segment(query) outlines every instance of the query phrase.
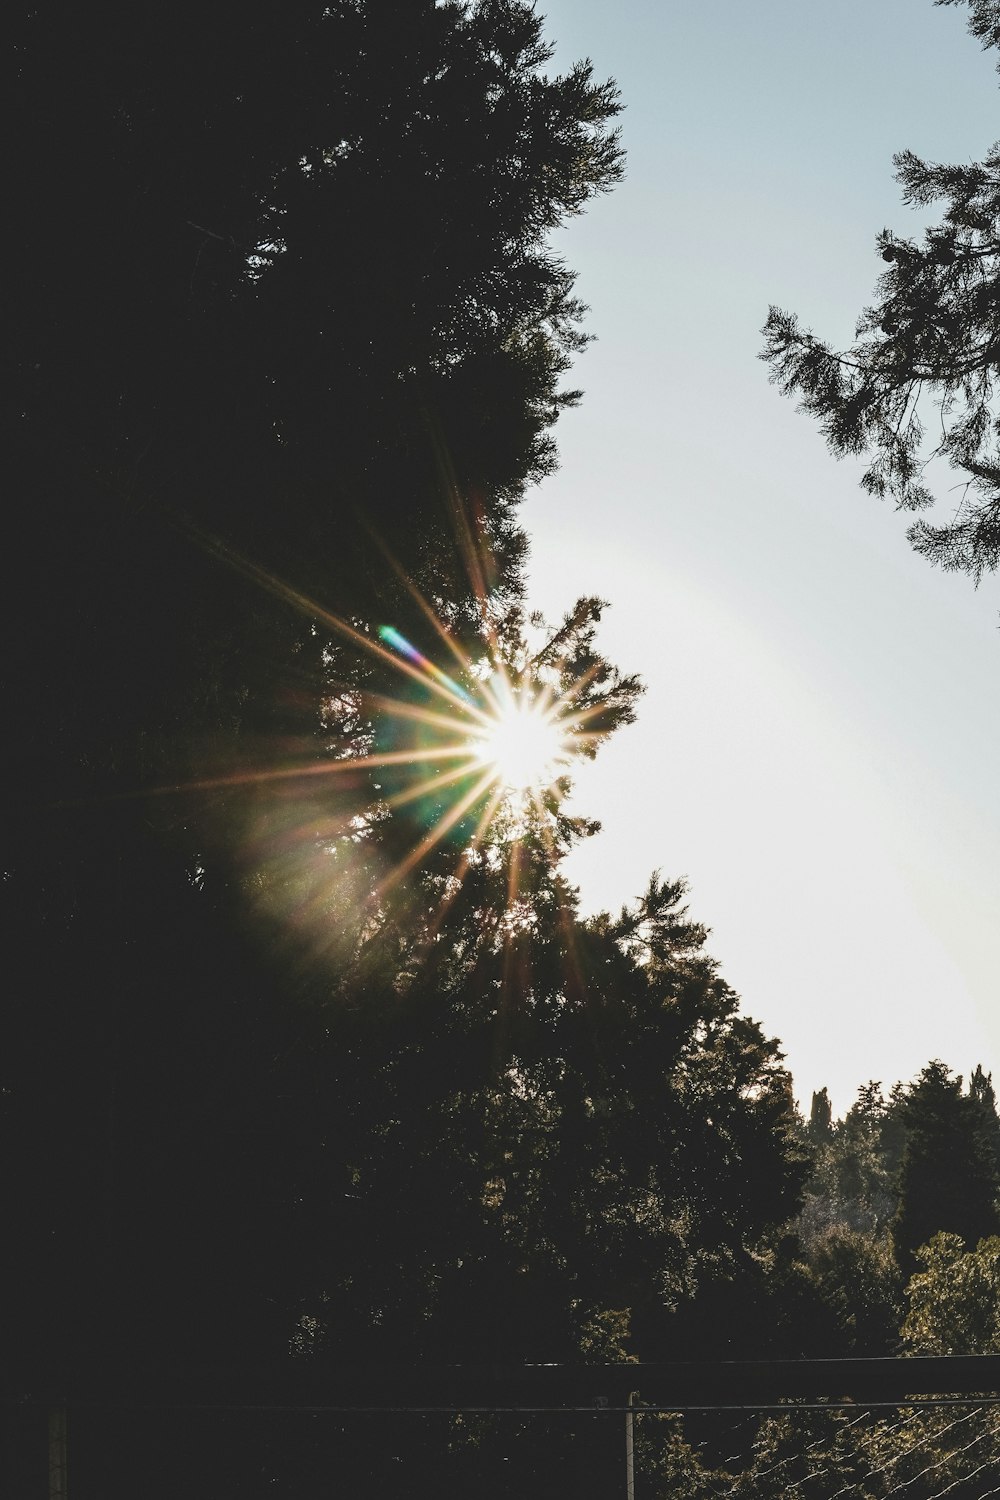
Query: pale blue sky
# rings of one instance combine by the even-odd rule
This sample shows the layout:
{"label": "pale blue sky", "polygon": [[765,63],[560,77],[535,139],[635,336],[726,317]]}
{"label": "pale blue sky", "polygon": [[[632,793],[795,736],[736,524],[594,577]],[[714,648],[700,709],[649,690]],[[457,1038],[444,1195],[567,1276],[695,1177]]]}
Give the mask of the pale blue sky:
{"label": "pale blue sky", "polygon": [[892,175],[891,153],[906,146],[938,160],[976,160],[999,135],[995,59],[966,34],[964,9],[935,9],[928,0],[718,0],[712,5],[641,0],[540,0],[559,67],[586,55],[622,88],[628,179],[558,236],[598,339],[575,367],[585,401],[558,426],[562,469],[528,499],[522,514],[532,539],[532,601],[553,615],[584,591],[610,600],[601,642],[624,669],[640,671],[648,686],[638,720],[577,777],[579,807],[605,824],[569,867],[588,909],[618,905],[640,892],[652,868],[690,877],[692,913],[714,929],[710,946],[749,1012],[784,1043],[800,1100],[827,1083],[841,1112],[863,1080],[908,1078],[935,1055],[966,1075],[978,1060],[1000,1076],[1000,704],[1000,588],[933,570],[907,547],[905,518],[857,490],[857,466],[832,460],[813,424],[770,386],[757,354],[769,302],[793,309],[820,333],[846,342],[879,272],[873,237],[885,225],[910,234],[933,217],[903,209]]}

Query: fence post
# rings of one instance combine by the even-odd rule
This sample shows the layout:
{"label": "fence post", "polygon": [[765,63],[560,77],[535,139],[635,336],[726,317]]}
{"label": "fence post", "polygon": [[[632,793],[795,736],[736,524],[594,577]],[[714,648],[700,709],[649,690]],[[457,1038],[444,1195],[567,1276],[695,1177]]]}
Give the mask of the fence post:
{"label": "fence post", "polygon": [[48,1417],[48,1450],[49,1500],[68,1500],[67,1458],[68,1442],[68,1430],[67,1409],[64,1405],[50,1407]]}
{"label": "fence post", "polygon": [[634,1500],[634,1470],[633,1447],[633,1409],[636,1392],[629,1392],[627,1399],[627,1406],[625,1422],[626,1456],[626,1492],[627,1500]]}

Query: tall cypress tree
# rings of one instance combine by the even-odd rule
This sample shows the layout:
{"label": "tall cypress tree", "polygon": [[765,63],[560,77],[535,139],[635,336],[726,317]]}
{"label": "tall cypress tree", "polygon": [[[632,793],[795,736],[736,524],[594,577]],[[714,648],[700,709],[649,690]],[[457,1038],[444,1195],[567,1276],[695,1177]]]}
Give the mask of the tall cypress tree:
{"label": "tall cypress tree", "polygon": [[1000,1173],[1000,1117],[998,1117],[996,1096],[992,1080],[992,1073],[985,1073],[981,1065],[977,1065],[969,1080],[968,1093],[979,1109],[985,1135],[992,1148],[996,1161],[998,1173]]}
{"label": "tall cypress tree", "polygon": [[827,1088],[823,1088],[812,1095],[809,1120],[807,1127],[808,1138],[817,1144],[828,1141],[832,1134],[832,1108]]}

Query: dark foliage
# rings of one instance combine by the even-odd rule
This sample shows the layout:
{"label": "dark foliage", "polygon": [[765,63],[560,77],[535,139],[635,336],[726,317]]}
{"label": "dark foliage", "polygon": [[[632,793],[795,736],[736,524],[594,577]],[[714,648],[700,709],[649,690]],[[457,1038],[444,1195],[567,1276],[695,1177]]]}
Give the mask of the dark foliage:
{"label": "dark foliage", "polygon": [[[303,770],[371,745],[371,712],[361,694],[385,689],[392,672],[344,643],[344,622],[363,637],[382,619],[407,629],[420,616],[400,577],[415,579],[461,642],[478,628],[482,587],[497,614],[518,597],[522,541],[514,508],[525,484],[552,464],[551,423],[568,400],[560,381],[582,338],[570,272],[547,249],[546,233],[619,177],[615,93],[584,66],[549,78],[539,22],[527,5],[295,4],[263,14],[217,0],[158,11],[112,4],[95,15],[28,8],[15,21],[21,141],[11,190],[18,296],[6,347],[21,391],[9,459],[18,506],[18,545],[5,554],[7,689],[16,720],[4,743],[4,906],[13,989],[6,1008],[3,1097],[11,1137],[31,1145],[13,1160],[8,1285],[20,1288],[10,1345],[44,1359],[68,1350],[149,1352],[163,1336],[188,1358],[213,1350],[288,1349],[288,1317],[272,1296],[294,1132],[295,1059],[306,1058],[312,1020],[291,1007],[307,959],[268,894],[287,872],[258,858],[280,822],[286,839],[345,838],[378,792],[362,774],[340,799],[305,793],[316,781],[258,782],[260,772]],[[384,854],[361,852],[353,891],[330,894],[330,944],[346,953],[362,887],[393,857],[389,830]],[[469,578],[469,538],[484,577]]]}
{"label": "dark foliage", "polygon": [[827,1089],[825,1088],[813,1093],[807,1130],[808,1139],[818,1144],[827,1141],[832,1133],[832,1110]]}
{"label": "dark foliage", "polygon": [[[973,165],[942,165],[923,161],[907,150],[894,157],[905,203],[912,206],[946,205],[940,222],[925,231],[922,242],[882,231],[876,244],[887,268],[878,281],[876,302],[860,315],[853,346],[840,352],[799,326],[796,316],[772,306],[765,328],[764,358],[782,392],[798,396],[803,410],[816,417],[834,455],[863,454],[871,459],[861,484],[876,497],[890,496],[902,510],[920,511],[935,504],[935,494],[924,474],[932,460],[942,460],[958,473],[960,497],[952,518],[939,525],[920,518],[908,530],[911,545],[937,565],[968,572],[976,583],[1000,562],[1000,427],[995,398],[1000,356],[1000,156],[996,147]],[[973,3],[970,27],[985,45],[996,45],[1000,30],[995,2]]]}

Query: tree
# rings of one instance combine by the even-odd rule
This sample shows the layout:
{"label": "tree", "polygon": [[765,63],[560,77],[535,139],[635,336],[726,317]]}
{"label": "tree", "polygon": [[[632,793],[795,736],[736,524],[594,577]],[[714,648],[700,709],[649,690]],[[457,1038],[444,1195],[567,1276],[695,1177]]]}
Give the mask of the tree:
{"label": "tree", "polygon": [[984,1073],[981,1065],[977,1065],[969,1079],[968,1095],[978,1108],[986,1138],[992,1150],[1000,1174],[1000,1117],[998,1117],[996,1096],[992,1081],[992,1073]]}
{"label": "tree", "polygon": [[[813,1140],[809,1124],[804,1127],[815,1156],[802,1211],[794,1225],[801,1257],[813,1292],[812,1324],[820,1352],[884,1354],[894,1351],[899,1320],[901,1285],[887,1230],[898,1201],[895,1183],[902,1146],[899,1113],[900,1088],[896,1084],[886,1101],[880,1083],[872,1081],[859,1088],[857,1099],[842,1119],[830,1123],[818,1141]],[[823,1089],[813,1101],[826,1097]]]}
{"label": "tree", "polygon": [[453,896],[445,941],[399,954],[384,978],[363,963],[333,1009],[325,1007],[314,1082],[296,1096],[313,1117],[300,1136],[323,1147],[298,1153],[294,1194],[310,1217],[305,1316],[316,1352],[347,1362],[363,1354],[473,1361],[621,1357],[632,1348],[659,1350],[691,1296],[728,1282],[747,1264],[749,1247],[794,1211],[805,1165],[791,1138],[788,1082],[773,1045],[736,1012],[736,999],[701,950],[705,930],[685,917],[682,882],[653,881],[643,900],[614,918],[579,921],[573,892],[558,875],[544,830],[532,822],[511,845],[500,827]]}
{"label": "tree", "polygon": [[953,1077],[941,1061],[928,1064],[903,1096],[902,1111],[906,1140],[900,1172],[899,1204],[891,1227],[898,1264],[905,1275],[913,1270],[915,1250],[942,1230],[959,1236],[969,1248],[996,1231],[999,1225],[997,1203],[998,1180],[996,1162],[977,1100],[961,1092],[961,1078]]}
{"label": "tree", "polygon": [[905,1294],[910,1307],[900,1332],[913,1353],[929,1355],[986,1354],[1000,1352],[1000,1240],[996,1236],[980,1240],[976,1247],[968,1250],[959,1235],[940,1232],[916,1252],[916,1258],[923,1269],[910,1278]]}
{"label": "tree", "polygon": [[[548,248],[547,234],[620,176],[616,91],[583,65],[549,76],[540,20],[522,0],[456,5],[297,3],[253,18],[229,0],[144,14],[117,3],[88,18],[25,7],[17,18],[16,105],[24,124],[10,207],[22,226],[14,272],[20,291],[6,349],[21,383],[11,471],[19,503],[18,546],[5,552],[3,597],[15,731],[4,740],[5,918],[18,988],[5,1012],[2,1087],[9,1132],[32,1146],[10,1160],[11,1208],[23,1232],[6,1246],[12,1348],[45,1360],[76,1349],[138,1352],[155,1328],[184,1359],[288,1349],[288,1308],[273,1291],[289,1252],[280,1214],[296,1132],[286,1054],[298,1059],[314,1025],[298,1003],[324,957],[326,997],[349,984],[359,946],[376,995],[387,997],[426,913],[406,881],[373,917],[370,899],[391,864],[419,840],[364,767],[336,782],[324,772],[374,748],[375,695],[398,694],[399,674],[377,647],[380,622],[416,636],[428,598],[445,637],[468,655],[484,651],[494,622],[519,603],[524,542],[515,511],[525,485],[555,462],[550,429],[574,394],[562,385],[582,336],[572,274]],[[432,850],[426,879],[445,883],[451,850]],[[586,655],[587,623],[581,621],[573,649]]]}
{"label": "tree", "polygon": [[902,1286],[886,1233],[859,1231],[842,1224],[831,1226],[823,1235],[815,1237],[809,1249],[808,1264],[824,1304],[834,1312],[837,1326],[836,1335],[826,1343],[823,1354],[839,1346],[846,1355],[879,1356],[894,1353],[897,1344]]}
{"label": "tree", "polygon": [[984,48],[997,45],[1000,40],[1000,5],[997,0],[935,0],[936,5],[948,5],[967,4],[970,10],[969,27],[971,34],[980,40]]}
{"label": "tree", "polygon": [[[21,383],[14,486],[25,499],[21,543],[5,585],[26,734],[13,769],[105,763],[114,725],[117,765],[175,737],[179,719],[189,735],[230,737],[237,726],[284,735],[309,672],[320,696],[324,633],[309,634],[317,613],[288,608],[291,592],[344,617],[392,618],[406,631],[406,596],[373,539],[373,531],[412,580],[467,620],[478,608],[455,527],[457,495],[468,532],[491,553],[489,588],[516,598],[524,541],[514,511],[525,484],[553,464],[552,424],[575,393],[560,388],[571,357],[584,341],[571,273],[547,247],[547,233],[620,176],[616,92],[582,64],[563,77],[545,77],[541,22],[521,0],[492,0],[469,7],[298,3],[252,23],[228,0],[188,14],[182,6],[148,18],[121,4],[103,8],[99,23],[27,10],[19,22],[19,105],[26,126],[11,209],[25,226],[15,273],[21,293],[8,347]],[[57,708],[36,665],[49,654],[65,665]],[[39,613],[28,582],[45,570],[51,603]],[[65,223],[73,224],[71,271],[67,273]],[[251,582],[237,570],[246,558],[259,568]]]}
{"label": "tree", "polygon": [[[907,531],[912,546],[936,565],[969,573],[976,583],[1000,561],[1000,421],[995,398],[1000,356],[1000,153],[995,146],[981,162],[966,166],[932,164],[904,150],[893,159],[906,204],[921,207],[943,200],[945,207],[940,223],[926,230],[922,242],[881,231],[876,245],[887,268],[877,284],[877,301],[860,315],[853,346],[840,352],[799,326],[796,316],[772,306],[764,330],[766,342],[762,356],[783,393],[799,396],[802,409],[816,418],[834,455],[866,454],[871,461],[860,483],[878,498],[890,496],[902,510],[921,511],[936,503],[925,473],[932,460],[943,460],[960,475],[960,500],[952,518],[939,525],[920,518]],[[989,47],[1000,41],[996,0],[973,0],[970,28]]]}
{"label": "tree", "polygon": [[798,1229],[808,1248],[817,1236],[823,1238],[834,1226],[866,1234],[882,1234],[894,1214],[898,1197],[896,1183],[903,1145],[903,1128],[900,1116],[901,1085],[894,1085],[887,1100],[878,1081],[872,1081],[860,1087],[857,1098],[842,1120],[834,1121],[826,1138],[814,1142],[808,1125],[805,1132],[814,1150],[814,1164]]}
{"label": "tree", "polygon": [[807,1130],[808,1140],[818,1144],[828,1141],[832,1133],[832,1109],[827,1090],[824,1086],[820,1091],[813,1093]]}

